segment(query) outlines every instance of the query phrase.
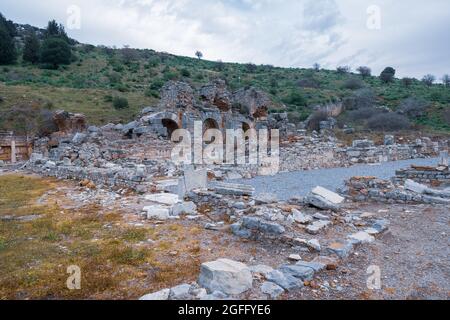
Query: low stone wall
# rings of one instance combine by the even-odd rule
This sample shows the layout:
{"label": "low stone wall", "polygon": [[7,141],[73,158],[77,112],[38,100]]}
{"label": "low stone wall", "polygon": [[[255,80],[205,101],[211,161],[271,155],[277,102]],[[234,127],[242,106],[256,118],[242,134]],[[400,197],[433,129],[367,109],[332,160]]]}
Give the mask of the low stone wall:
{"label": "low stone wall", "polygon": [[351,200],[359,202],[362,201],[373,201],[389,203],[400,203],[404,204],[409,203],[418,203],[437,204],[450,205],[450,198],[437,196],[432,194],[419,193],[408,190],[402,186],[396,186],[393,182],[386,180],[378,179],[374,177],[354,177],[347,181],[346,182],[346,187],[341,190],[341,193]]}
{"label": "low stone wall", "polygon": [[146,163],[141,165],[137,165],[133,163],[128,163],[121,165],[110,163],[105,167],[81,166],[76,166],[60,161],[52,161],[44,158],[37,154],[33,154],[29,162],[24,167],[32,172],[47,176],[55,177],[59,179],[77,180],[79,181],[88,180],[92,182],[96,185],[117,188],[126,188],[141,192],[147,192],[152,186],[153,177],[158,176],[163,176],[167,174],[164,170],[168,167],[164,161],[146,161]]}
{"label": "low stone wall", "polygon": [[413,167],[397,171],[394,180],[396,183],[400,183],[404,182],[409,179],[421,183],[428,184],[433,186],[437,186],[449,184],[450,186],[450,171],[448,167],[439,169],[431,167],[417,167],[413,166]]}
{"label": "low stone wall", "polygon": [[369,140],[356,140],[351,147],[347,147],[341,144],[335,139],[331,137],[322,137],[321,136],[305,136],[280,146],[280,171],[286,172],[324,168],[347,167],[356,164],[374,163],[431,157],[438,155],[439,145],[430,141],[427,143],[399,144],[375,146],[373,142]]}

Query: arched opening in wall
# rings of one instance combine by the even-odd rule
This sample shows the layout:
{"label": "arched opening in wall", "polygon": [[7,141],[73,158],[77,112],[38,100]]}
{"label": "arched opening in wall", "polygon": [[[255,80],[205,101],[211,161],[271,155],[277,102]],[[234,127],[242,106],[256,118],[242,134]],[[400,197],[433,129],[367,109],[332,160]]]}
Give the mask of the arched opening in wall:
{"label": "arched opening in wall", "polygon": [[[219,129],[219,125],[216,120],[215,120],[211,118],[207,118],[203,123],[203,136],[204,136],[207,130],[212,129]],[[210,142],[206,142],[207,144],[212,142],[212,141]]]}
{"label": "arched opening in wall", "polygon": [[177,123],[171,119],[162,119],[162,124],[167,130],[169,140],[171,138],[174,131],[178,129],[179,129],[179,127]]}
{"label": "arched opening in wall", "polygon": [[249,124],[245,122],[243,122],[242,125],[242,129],[244,132],[245,133],[249,130],[251,129]]}
{"label": "arched opening in wall", "polygon": [[[242,129],[244,133],[244,136],[246,132],[251,129],[249,124],[245,122],[243,122],[242,125]],[[248,142],[249,138],[247,135],[245,138],[246,142],[247,140]]]}
{"label": "arched opening in wall", "polygon": [[203,123],[203,133],[210,129],[219,129],[219,125],[218,125],[217,121],[211,118],[207,118]]}

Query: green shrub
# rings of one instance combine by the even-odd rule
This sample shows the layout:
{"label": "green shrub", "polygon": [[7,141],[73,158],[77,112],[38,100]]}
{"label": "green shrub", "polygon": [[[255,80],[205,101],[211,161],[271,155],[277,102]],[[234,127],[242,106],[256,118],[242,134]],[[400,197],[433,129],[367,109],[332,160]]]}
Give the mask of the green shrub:
{"label": "green shrub", "polygon": [[305,97],[298,91],[294,90],[290,92],[290,94],[282,101],[284,102],[291,105],[302,106],[306,106],[306,101]]}
{"label": "green shrub", "polygon": [[369,129],[380,131],[392,131],[405,130],[410,128],[411,124],[406,116],[395,113],[383,113],[374,116],[369,119],[367,124]]}
{"label": "green shrub", "polygon": [[320,129],[320,122],[325,121],[327,120],[329,116],[328,116],[327,112],[323,111],[315,111],[309,120],[308,125],[308,129],[310,130],[314,130],[319,131]]}
{"label": "green shrub", "polygon": [[114,97],[112,102],[115,109],[124,109],[129,107],[129,105],[128,101],[125,97],[121,97],[115,96],[117,97]]}
{"label": "green shrub", "polygon": [[190,71],[186,69],[182,69],[181,71],[181,75],[184,77],[188,77],[187,78],[191,77],[191,75]]}
{"label": "green shrub", "polygon": [[62,65],[66,65],[70,64],[71,60],[71,51],[70,47],[67,42],[60,38],[49,38],[43,41],[42,48],[40,58],[41,63],[48,67],[52,69],[56,69]]}

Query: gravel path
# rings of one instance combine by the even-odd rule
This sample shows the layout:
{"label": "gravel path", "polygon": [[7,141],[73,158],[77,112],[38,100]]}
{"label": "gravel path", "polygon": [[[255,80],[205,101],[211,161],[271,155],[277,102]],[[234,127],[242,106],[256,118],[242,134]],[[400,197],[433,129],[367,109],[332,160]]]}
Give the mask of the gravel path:
{"label": "gravel path", "polygon": [[267,193],[272,194],[276,194],[279,200],[287,200],[295,196],[304,196],[313,188],[319,185],[331,190],[335,190],[344,185],[344,181],[354,176],[374,176],[384,179],[388,179],[394,176],[396,170],[410,166],[411,164],[418,165],[436,165],[438,160],[434,158],[428,159],[415,159],[398,161],[372,165],[357,165],[347,168],[342,168],[324,169],[281,173],[275,176],[261,176],[251,179],[233,180],[233,182],[249,184],[255,187],[257,194]]}

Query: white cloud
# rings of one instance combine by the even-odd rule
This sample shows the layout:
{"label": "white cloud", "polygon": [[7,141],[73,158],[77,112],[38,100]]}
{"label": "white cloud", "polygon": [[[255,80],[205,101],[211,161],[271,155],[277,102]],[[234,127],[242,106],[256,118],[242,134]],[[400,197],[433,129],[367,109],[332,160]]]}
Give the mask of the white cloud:
{"label": "white cloud", "polygon": [[[400,75],[420,76],[430,72],[439,75],[450,72],[450,47],[446,34],[450,26],[450,2],[443,0],[435,0],[429,3],[418,1],[358,0],[214,0],[209,1],[193,0],[46,0],[45,4],[31,5],[29,0],[2,0],[2,11],[9,18],[22,23],[29,23],[44,26],[47,20],[54,18],[64,23],[67,18],[66,13],[67,7],[74,4],[80,6],[82,13],[82,30],[68,30],[71,36],[83,42],[119,46],[127,44],[133,47],[148,48],[192,57],[196,50],[202,50],[206,59],[271,64],[280,66],[309,67],[316,61],[331,69],[342,64],[348,64],[355,68],[360,65],[369,65],[376,73],[389,64],[394,66]],[[367,6],[378,4],[381,10],[382,30],[370,30],[366,28]]]}

